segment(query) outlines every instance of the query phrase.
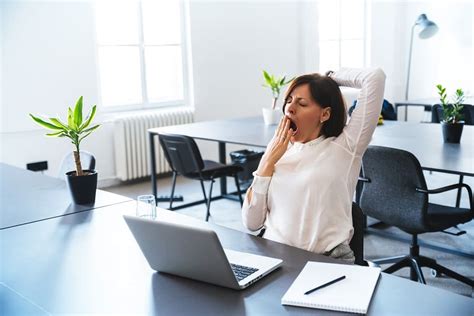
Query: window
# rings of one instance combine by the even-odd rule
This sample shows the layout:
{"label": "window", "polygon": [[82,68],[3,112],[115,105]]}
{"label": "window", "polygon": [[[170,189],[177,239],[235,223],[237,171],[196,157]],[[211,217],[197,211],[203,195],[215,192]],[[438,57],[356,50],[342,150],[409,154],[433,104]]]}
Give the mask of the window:
{"label": "window", "polygon": [[95,7],[98,50],[98,61],[100,89],[100,95],[103,106],[115,109],[124,108],[147,108],[159,106],[184,104],[185,98],[187,94],[184,40],[183,24],[183,2],[178,0],[163,0],[157,1],[145,0],[143,1],[97,1]]}
{"label": "window", "polygon": [[319,67],[322,71],[329,70],[338,69],[342,67],[365,67],[366,51],[365,47],[366,43],[366,27],[365,23],[366,19],[366,0],[320,0],[318,3],[318,10],[319,48],[320,54]]}

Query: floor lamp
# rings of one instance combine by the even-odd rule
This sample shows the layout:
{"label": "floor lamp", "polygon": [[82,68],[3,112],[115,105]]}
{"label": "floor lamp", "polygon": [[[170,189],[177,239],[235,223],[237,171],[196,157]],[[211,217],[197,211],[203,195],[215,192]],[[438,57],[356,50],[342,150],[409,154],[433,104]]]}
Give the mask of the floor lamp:
{"label": "floor lamp", "polygon": [[405,100],[408,100],[409,92],[409,83],[410,77],[411,61],[412,53],[413,39],[414,31],[416,26],[421,26],[418,35],[419,39],[427,39],[431,37],[436,34],[438,30],[438,26],[434,22],[429,20],[425,14],[420,14],[411,29],[411,34],[409,50],[408,65],[405,96]]}

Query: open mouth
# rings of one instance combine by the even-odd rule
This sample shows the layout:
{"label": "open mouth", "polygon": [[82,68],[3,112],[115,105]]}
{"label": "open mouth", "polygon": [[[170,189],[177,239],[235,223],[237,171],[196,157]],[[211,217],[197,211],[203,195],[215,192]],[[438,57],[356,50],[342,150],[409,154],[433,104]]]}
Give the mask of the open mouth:
{"label": "open mouth", "polygon": [[293,120],[290,119],[290,126],[289,126],[293,131],[293,135],[295,135],[298,129],[297,125],[295,124]]}

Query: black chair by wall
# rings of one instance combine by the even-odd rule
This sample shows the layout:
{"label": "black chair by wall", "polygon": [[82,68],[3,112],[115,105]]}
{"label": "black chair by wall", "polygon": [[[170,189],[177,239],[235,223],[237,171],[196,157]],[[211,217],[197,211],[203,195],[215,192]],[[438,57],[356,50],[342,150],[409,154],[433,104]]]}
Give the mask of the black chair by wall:
{"label": "black chair by wall", "polygon": [[[64,179],[67,172],[76,170],[74,157],[72,151],[63,158],[60,169],[58,173],[58,178]],[[92,153],[85,151],[81,151],[80,154],[81,165],[84,170],[94,170],[95,168],[96,162],[95,158]]]}
{"label": "black chair by wall", "polygon": [[[404,267],[410,267],[412,280],[426,283],[420,267],[429,267],[438,273],[442,273],[469,285],[474,287],[474,281],[438,264],[435,260],[419,254],[418,235],[423,233],[441,231],[452,226],[470,221],[474,218],[474,209],[472,203],[472,190],[467,184],[455,184],[441,188],[428,190],[420,164],[414,155],[406,151],[390,148],[370,145],[363,158],[363,166],[362,171],[364,182],[360,199],[360,205],[366,215],[373,217],[389,225],[395,226],[411,235],[412,239],[409,255],[372,261],[376,264],[380,264],[397,261],[383,271],[390,274]],[[452,207],[429,203],[429,195],[457,189],[461,187],[467,190],[469,197],[470,209]]]}
{"label": "black chair by wall", "polygon": [[[243,204],[237,173],[243,169],[239,166],[222,164],[218,162],[210,160],[203,160],[197,145],[194,140],[190,137],[182,135],[166,134],[159,134],[159,140],[165,156],[172,170],[173,176],[170,203],[169,209],[172,210],[173,200],[176,182],[176,178],[178,174],[191,179],[200,181],[203,194],[207,206],[206,221],[208,221],[210,214],[210,206],[212,198],[212,192],[214,180],[224,177],[234,177],[240,203]],[[204,186],[204,181],[210,182],[209,192],[207,196]]]}
{"label": "black chair by wall", "polygon": [[[469,104],[464,104],[463,107],[462,113],[464,117],[464,121],[466,125],[474,125],[474,106]],[[440,104],[436,104],[432,106],[432,111],[431,122],[434,123],[440,123],[443,119],[443,110],[441,105]]]}

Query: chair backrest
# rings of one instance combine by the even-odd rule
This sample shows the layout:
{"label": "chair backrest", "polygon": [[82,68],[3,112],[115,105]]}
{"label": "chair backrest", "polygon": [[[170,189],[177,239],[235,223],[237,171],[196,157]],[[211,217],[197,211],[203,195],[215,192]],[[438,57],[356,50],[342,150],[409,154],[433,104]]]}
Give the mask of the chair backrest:
{"label": "chair backrest", "polygon": [[365,221],[366,223],[365,217],[362,211],[358,205],[353,202],[352,205],[352,219],[353,223],[354,231],[352,238],[349,244],[354,253],[355,259],[355,264],[364,266],[368,265],[364,258],[364,237]]}
{"label": "chair backrest", "polygon": [[[65,174],[66,173],[70,171],[74,171],[76,170],[73,152],[70,152],[63,158],[60,169],[58,173],[58,178],[59,178],[63,179]],[[81,165],[84,170],[94,170],[95,168],[96,161],[94,156],[89,152],[85,151],[81,151],[80,153]]]}
{"label": "chair backrest", "polygon": [[426,217],[428,202],[427,194],[418,193],[415,188],[426,189],[426,182],[419,162],[415,156],[409,152],[403,150],[378,146],[369,146],[363,157],[362,174],[368,181],[363,184],[360,200],[360,206],[366,215],[373,217],[387,224],[395,226],[409,233],[417,233],[425,230]]}
{"label": "chair backrest", "polygon": [[[474,105],[468,104],[464,104],[463,107],[462,113],[464,117],[464,121],[466,125],[474,125]],[[439,123],[442,121],[444,116],[442,106],[439,104],[434,104],[432,108],[432,113],[431,122],[434,123]]]}
{"label": "chair backrest", "polygon": [[175,171],[183,175],[200,172],[205,167],[199,150],[193,138],[184,135],[166,134],[159,133],[159,141],[164,153],[165,157],[173,171]]}
{"label": "chair backrest", "polygon": [[470,125],[474,125],[474,105],[469,104],[465,104],[463,109],[464,113],[464,116],[465,124]]}

